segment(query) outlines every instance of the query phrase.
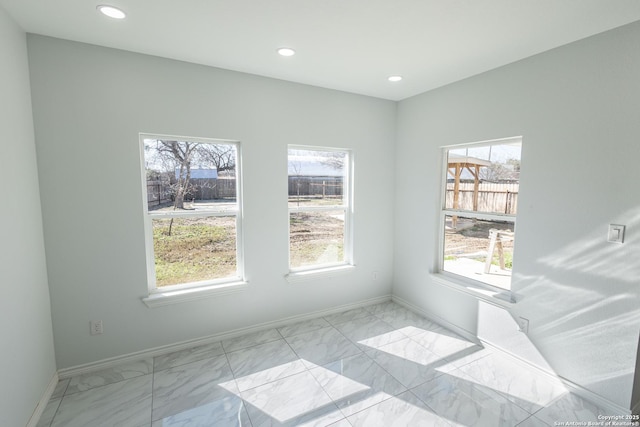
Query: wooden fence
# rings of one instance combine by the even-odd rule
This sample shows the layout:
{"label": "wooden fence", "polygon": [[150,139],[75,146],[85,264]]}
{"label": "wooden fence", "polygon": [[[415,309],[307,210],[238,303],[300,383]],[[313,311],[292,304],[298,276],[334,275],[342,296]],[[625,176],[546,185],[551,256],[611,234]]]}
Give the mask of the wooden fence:
{"label": "wooden fence", "polygon": [[193,193],[189,195],[189,198],[193,198],[196,200],[211,200],[229,198],[236,198],[236,178],[220,178],[216,179],[208,178],[199,178],[197,179],[192,179],[191,184],[196,189]]}
{"label": "wooden fence", "polygon": [[342,177],[319,177],[297,176],[289,176],[288,183],[288,195],[291,196],[318,197],[335,197],[343,195],[343,181]]}
{"label": "wooden fence", "polygon": [[[483,182],[479,184],[478,201],[478,211],[484,212],[514,214],[517,214],[518,191],[519,187],[519,183],[491,183]],[[473,211],[473,201],[474,183],[464,182],[460,183],[459,200],[459,209]],[[447,183],[446,200],[446,208],[453,208],[454,183]]]}
{"label": "wooden fence", "polygon": [[148,207],[150,208],[168,203],[172,201],[172,190],[168,181],[160,180],[147,180],[147,199]]}
{"label": "wooden fence", "polygon": [[[513,214],[517,214],[518,192],[518,183],[488,183],[484,182],[479,184],[478,211]],[[319,197],[335,197],[343,195],[343,182],[342,177],[321,177],[289,176],[288,183],[288,196]],[[211,200],[236,197],[236,178],[220,178],[218,179],[192,179],[191,182],[195,189],[193,193],[188,195],[187,199],[195,198],[195,200]],[[170,183],[164,180],[147,181],[147,195],[149,208],[173,202],[173,190]],[[460,186],[459,199],[459,208],[465,210],[473,210],[473,183],[462,182]],[[447,183],[446,205],[449,209],[453,207],[453,183]]]}
{"label": "wooden fence", "polygon": [[[187,195],[184,199],[189,200],[193,199],[198,200],[210,200],[232,198],[236,198],[236,182],[235,178],[199,178],[190,180],[192,190]],[[147,202],[149,208],[169,204],[174,201],[173,197],[174,193],[173,184],[166,180],[147,180]]]}

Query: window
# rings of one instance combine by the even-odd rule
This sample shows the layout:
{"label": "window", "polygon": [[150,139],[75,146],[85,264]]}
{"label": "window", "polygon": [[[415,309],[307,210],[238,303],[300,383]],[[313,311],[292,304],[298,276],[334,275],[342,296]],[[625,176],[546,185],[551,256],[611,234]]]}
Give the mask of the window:
{"label": "window", "polygon": [[144,174],[143,179],[146,243],[149,284],[150,292],[174,290],[226,283],[242,280],[241,233],[241,205],[239,160],[239,143],[231,141],[147,135],[141,135],[141,148]]}
{"label": "window", "polygon": [[288,152],[288,195],[289,217],[289,263],[291,272],[350,264],[352,263],[351,250],[350,224],[351,210],[350,171],[351,156],[349,151],[326,148],[296,147],[290,146]]}
{"label": "window", "polygon": [[445,173],[443,189],[443,199],[440,225],[442,240],[440,256],[440,270],[480,282],[498,288],[509,290],[511,283],[521,157],[521,137],[488,142],[447,147],[444,149]]}

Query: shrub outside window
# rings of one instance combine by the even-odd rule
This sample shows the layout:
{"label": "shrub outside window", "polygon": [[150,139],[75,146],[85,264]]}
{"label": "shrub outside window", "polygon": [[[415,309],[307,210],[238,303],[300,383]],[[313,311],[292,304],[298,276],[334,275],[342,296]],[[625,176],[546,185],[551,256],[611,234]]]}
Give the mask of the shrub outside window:
{"label": "shrub outside window", "polygon": [[241,205],[239,159],[239,143],[234,141],[151,135],[140,135],[141,143],[146,244],[149,290],[153,292],[227,283],[242,280],[241,231]]}
{"label": "shrub outside window", "polygon": [[343,265],[352,263],[351,250],[351,196],[350,185],[351,153],[347,150],[298,146],[290,146],[288,152],[288,199],[289,221],[289,264],[291,272]]}
{"label": "shrub outside window", "polygon": [[480,282],[493,287],[510,290],[517,207],[518,202],[522,139],[518,137],[480,143],[444,147],[445,176],[443,180],[443,198],[440,224],[441,234],[440,271],[450,273]]}

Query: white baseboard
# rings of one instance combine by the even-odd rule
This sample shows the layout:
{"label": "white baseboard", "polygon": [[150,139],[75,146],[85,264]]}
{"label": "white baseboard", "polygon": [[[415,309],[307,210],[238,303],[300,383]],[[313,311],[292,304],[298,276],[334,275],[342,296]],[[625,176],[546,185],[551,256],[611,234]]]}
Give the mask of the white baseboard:
{"label": "white baseboard", "polygon": [[[145,350],[59,370],[52,380],[37,407],[27,427],[35,427],[59,379],[63,379],[78,375],[110,368],[125,363],[156,356],[214,342],[233,338],[243,335],[284,326],[290,324],[337,313],[348,310],[384,302],[391,300],[462,336],[470,341],[499,351],[510,358],[551,378],[561,381],[567,388],[571,392],[614,414],[630,414],[632,411],[617,404],[583,387],[544,369],[504,349],[489,342],[481,340],[476,336],[468,331],[416,306],[397,296],[386,295],[328,309],[284,318],[209,336]],[[633,413],[638,413],[640,409],[640,401],[633,409]]]}
{"label": "white baseboard", "polygon": [[627,415],[631,413],[630,409],[619,405],[607,399],[602,396],[587,389],[553,372],[551,372],[513,353],[502,347],[496,345],[488,341],[481,340],[482,344],[486,347],[496,350],[509,357],[516,362],[521,364],[530,369],[534,369],[538,373],[548,377],[549,379],[559,381],[566,387],[568,391],[586,400],[607,411],[607,415]]}
{"label": "white baseboard", "polygon": [[48,384],[43,394],[37,404],[26,426],[27,427],[36,427],[50,399],[53,394],[58,383],[59,379],[58,373],[56,372],[51,379]]}
{"label": "white baseboard", "polygon": [[[453,324],[408,302],[400,297],[393,295],[392,300],[397,303],[456,333],[469,340],[498,351],[511,358],[517,362],[535,370],[539,373],[553,379],[561,381],[567,390],[609,412],[609,414],[624,415],[631,414],[631,410],[615,403],[571,381],[530,362],[527,360],[505,349],[490,342],[480,339],[472,333]],[[640,408],[640,401],[633,410],[637,413]]]}
{"label": "white baseboard", "polygon": [[324,310],[284,318],[209,336],[144,350],[72,367],[59,370],[58,375],[60,379],[64,379],[83,374],[94,372],[113,367],[124,363],[136,361],[142,359],[182,350],[193,347],[233,338],[243,335],[284,326],[290,324],[337,313],[348,310],[379,303],[385,302],[391,300],[391,295],[385,295],[385,296],[373,298]]}
{"label": "white baseboard", "polygon": [[441,326],[454,332],[472,342],[480,344],[478,337],[468,331],[453,324],[440,317],[435,315],[420,308],[397,296],[393,295],[392,300],[397,303],[416,313],[421,315],[426,318]]}
{"label": "white baseboard", "polygon": [[569,390],[571,392],[605,410],[608,415],[629,415],[633,412],[628,408],[626,408],[615,403],[598,394],[591,391],[565,378],[558,376],[558,377]]}

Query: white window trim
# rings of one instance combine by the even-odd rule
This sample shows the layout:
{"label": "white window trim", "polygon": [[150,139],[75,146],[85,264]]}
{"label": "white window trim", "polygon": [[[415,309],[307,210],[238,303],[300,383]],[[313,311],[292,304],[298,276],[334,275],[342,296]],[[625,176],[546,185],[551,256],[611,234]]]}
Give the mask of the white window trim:
{"label": "white window trim", "polygon": [[459,209],[446,209],[446,185],[448,177],[448,159],[447,152],[452,149],[496,145],[503,145],[517,142],[522,143],[522,136],[468,143],[441,146],[441,181],[440,185],[441,197],[438,231],[439,235],[438,248],[436,264],[436,273],[430,275],[434,282],[447,286],[451,288],[501,306],[515,304],[517,301],[511,289],[506,289],[462,276],[444,270],[445,216],[456,216],[468,218],[475,218],[493,221],[506,221],[513,222],[515,228],[517,219],[515,215],[509,214],[478,212]]}
{"label": "white window trim", "polygon": [[[301,150],[331,152],[343,152],[347,154],[346,170],[345,177],[347,181],[346,186],[343,182],[343,201],[347,201],[341,205],[325,206],[318,206],[302,208],[296,207],[288,207],[287,217],[290,218],[291,213],[298,212],[315,212],[343,210],[345,215],[344,236],[344,244],[343,248],[344,262],[321,264],[291,268],[290,226],[288,226],[288,257],[289,273],[284,276],[289,283],[295,283],[302,282],[321,277],[329,277],[337,275],[350,271],[355,267],[353,253],[353,199],[354,177],[354,153],[352,149],[317,146],[295,145],[288,145],[287,150],[287,160],[289,150]],[[289,200],[287,196],[287,205],[289,204]]]}
{"label": "white window trim", "polygon": [[321,267],[306,270],[294,271],[288,273],[285,277],[288,282],[292,284],[310,281],[317,279],[321,279],[343,275],[355,271],[355,265],[351,264],[341,264],[336,266],[331,266],[323,268]]}
{"label": "white window trim", "polygon": [[[244,277],[244,254],[242,214],[243,199],[242,194],[242,164],[241,145],[239,141],[210,138],[180,136],[150,133],[139,133],[140,162],[141,168],[142,201],[144,224],[148,296],[141,300],[149,307],[153,307],[227,294],[244,290],[248,284]],[[236,149],[236,208],[225,211],[199,212],[168,212],[148,213],[148,202],[144,148],[144,139],[165,139],[203,143],[234,145]],[[156,287],[155,262],[153,247],[153,241],[152,220],[159,218],[173,218],[205,217],[236,217],[236,271],[235,275],[223,278],[160,287]]]}
{"label": "white window trim", "polygon": [[152,308],[196,300],[200,300],[204,298],[217,297],[234,293],[243,292],[249,287],[249,283],[245,281],[239,281],[235,282],[226,282],[218,285],[204,286],[193,288],[188,288],[180,290],[166,291],[158,291],[151,294],[147,297],[141,299],[147,307]]}
{"label": "white window trim", "polygon": [[516,295],[512,291],[489,285],[482,282],[444,271],[430,274],[432,281],[450,288],[457,291],[470,295],[476,298],[498,306],[507,307],[517,303]]}

